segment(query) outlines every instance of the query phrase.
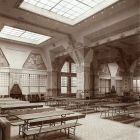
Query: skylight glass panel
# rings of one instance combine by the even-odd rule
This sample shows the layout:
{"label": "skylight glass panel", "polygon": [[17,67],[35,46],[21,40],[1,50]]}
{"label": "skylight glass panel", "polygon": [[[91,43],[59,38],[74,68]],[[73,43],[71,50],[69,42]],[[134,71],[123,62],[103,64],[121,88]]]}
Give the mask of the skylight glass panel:
{"label": "skylight glass panel", "polygon": [[96,0],[98,1],[92,0],[79,0],[80,2],[85,4],[91,7],[94,7],[95,6],[102,1],[104,0],[98,0],[100,1]]}
{"label": "skylight glass panel", "polygon": [[77,0],[70,0],[70,3],[74,5],[78,5],[79,3],[79,1]]}
{"label": "skylight glass panel", "polygon": [[40,0],[41,3],[46,4],[50,2],[51,1],[45,0]]}
{"label": "skylight glass panel", "polygon": [[10,34],[14,36],[20,36],[24,31],[20,29],[14,29],[13,27],[5,26],[4,26],[3,30],[1,32],[5,34]]}
{"label": "skylight glass panel", "polygon": [[47,36],[32,32],[16,28],[8,26],[5,26],[1,29],[0,34],[0,38],[5,38],[7,39],[19,41],[29,43],[35,44],[39,44],[51,38],[49,37],[51,36]]}
{"label": "skylight glass panel", "polygon": [[91,0],[97,3],[100,3],[106,0]]}
{"label": "skylight glass panel", "polygon": [[41,3],[37,3],[36,7],[37,6],[41,8],[45,7],[45,5]]}
{"label": "skylight glass panel", "polygon": [[70,16],[72,16],[66,13],[62,16],[68,17]]}
{"label": "skylight glass panel", "polygon": [[56,5],[58,6],[54,6],[56,7],[52,9],[53,12],[53,9],[59,9],[59,10],[63,8],[63,6],[61,5]]}
{"label": "skylight glass panel", "polygon": [[68,7],[66,8],[70,9],[75,6],[68,3],[65,7]]}
{"label": "skylight glass panel", "polygon": [[52,8],[50,6],[46,6],[42,8],[45,8],[43,9],[49,10]]}
{"label": "skylight glass panel", "polygon": [[56,13],[56,15],[58,11],[59,13],[59,9],[54,8],[53,10],[52,8],[52,12]]}
{"label": "skylight glass panel", "polygon": [[23,0],[23,1],[20,6],[20,8],[42,15],[68,24],[73,25],[89,17],[90,16],[92,16],[98,12],[111,5],[118,1],[119,0]]}
{"label": "skylight glass panel", "polygon": [[66,12],[60,11],[58,11],[57,14],[62,15]]}

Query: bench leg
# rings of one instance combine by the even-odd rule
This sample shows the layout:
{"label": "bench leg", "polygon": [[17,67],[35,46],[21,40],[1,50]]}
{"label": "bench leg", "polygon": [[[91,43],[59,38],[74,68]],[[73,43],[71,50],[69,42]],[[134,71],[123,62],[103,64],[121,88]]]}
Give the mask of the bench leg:
{"label": "bench leg", "polygon": [[67,134],[66,132],[67,137],[69,137],[70,131],[70,129],[69,128],[65,129],[67,130]]}
{"label": "bench leg", "polygon": [[24,140],[28,140],[28,136],[24,135]]}
{"label": "bench leg", "polygon": [[23,136],[23,128],[24,126],[23,125],[19,125],[19,135],[21,135],[21,131]]}
{"label": "bench leg", "polygon": [[33,140],[36,140],[36,135],[33,135]]}
{"label": "bench leg", "polygon": [[[69,128],[68,129],[68,137],[71,135],[69,134],[73,135],[73,139],[75,140],[75,133],[76,127],[73,127]],[[73,132],[70,132],[70,129],[72,129]]]}

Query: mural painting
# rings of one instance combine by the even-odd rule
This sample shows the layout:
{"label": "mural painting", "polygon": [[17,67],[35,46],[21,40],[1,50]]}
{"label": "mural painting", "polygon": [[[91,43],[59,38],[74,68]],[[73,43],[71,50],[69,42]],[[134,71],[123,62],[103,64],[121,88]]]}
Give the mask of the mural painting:
{"label": "mural painting", "polygon": [[27,59],[24,65],[23,64],[23,68],[32,69],[45,70],[46,70],[46,67],[43,60],[41,55],[40,54],[32,53],[31,53]]}

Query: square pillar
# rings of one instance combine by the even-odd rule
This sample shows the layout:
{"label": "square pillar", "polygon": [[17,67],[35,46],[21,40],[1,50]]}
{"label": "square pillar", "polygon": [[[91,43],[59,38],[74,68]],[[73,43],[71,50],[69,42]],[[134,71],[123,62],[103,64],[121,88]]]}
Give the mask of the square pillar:
{"label": "square pillar", "polygon": [[49,73],[48,71],[47,82],[47,96],[57,96],[58,94],[57,90],[58,92],[57,87],[57,72],[55,71],[50,71]]}
{"label": "square pillar", "polygon": [[90,68],[89,66],[81,65],[77,67],[77,92],[76,97],[79,98],[90,98],[91,96],[91,91],[90,87],[91,79],[89,78],[91,78],[90,74],[91,76],[90,72]]}

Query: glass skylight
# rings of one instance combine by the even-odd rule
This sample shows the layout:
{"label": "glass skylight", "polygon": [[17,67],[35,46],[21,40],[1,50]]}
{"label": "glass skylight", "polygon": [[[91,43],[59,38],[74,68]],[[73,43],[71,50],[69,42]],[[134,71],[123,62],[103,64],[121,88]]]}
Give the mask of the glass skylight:
{"label": "glass skylight", "polygon": [[0,33],[0,37],[3,38],[14,40],[23,42],[35,44],[39,44],[51,38],[48,36],[43,35],[36,33],[20,29],[8,26],[4,26],[1,30]]}
{"label": "glass skylight", "polygon": [[118,1],[119,0],[25,0],[21,3],[20,8],[45,16],[68,24],[73,25],[79,22],[96,13],[100,11],[114,3]]}

